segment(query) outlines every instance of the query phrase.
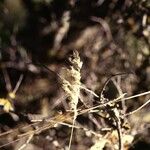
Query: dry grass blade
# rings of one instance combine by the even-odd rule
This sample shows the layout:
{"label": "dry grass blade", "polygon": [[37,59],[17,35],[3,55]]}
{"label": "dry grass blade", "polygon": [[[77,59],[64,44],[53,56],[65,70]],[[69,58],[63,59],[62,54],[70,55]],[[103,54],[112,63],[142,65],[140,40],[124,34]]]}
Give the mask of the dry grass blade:
{"label": "dry grass blade", "polygon": [[29,125],[23,127],[17,128],[13,130],[0,134],[0,138],[2,138],[8,136],[12,138],[10,139],[16,139],[12,141],[5,144],[0,145],[0,148],[4,147],[18,141],[23,138],[25,138],[31,135],[34,135],[39,134],[44,131],[48,129],[53,128],[57,123],[62,122],[67,122],[71,123],[73,119],[73,113],[69,112],[68,112],[64,114],[59,114],[54,117],[41,122],[36,122]]}
{"label": "dry grass blade", "polygon": [[25,136],[21,138],[17,138],[17,139],[10,142],[8,142],[5,144],[0,145],[0,149],[14,143],[17,142],[23,138],[26,138],[26,136]]}
{"label": "dry grass blade", "polygon": [[[29,137],[25,144],[22,145],[21,149],[25,147],[30,141],[32,137],[36,134],[39,134],[44,131],[53,127],[57,124],[60,123],[64,124],[66,122],[72,123],[72,128],[69,145],[69,149],[71,149],[71,145],[74,127],[75,127],[75,121],[77,116],[82,114],[87,113],[98,108],[101,108],[106,106],[107,105],[119,102],[120,101],[124,101],[128,100],[142,96],[150,94],[150,91],[135,95],[127,97],[124,97],[126,93],[121,93],[119,97],[111,101],[86,109],[78,111],[77,106],[80,95],[80,90],[83,89],[89,92],[95,96],[98,97],[93,91],[91,91],[82,85],[80,81],[81,77],[81,73],[80,72],[82,65],[79,55],[77,51],[75,51],[72,58],[69,58],[71,65],[69,68],[64,68],[61,73],[62,74],[58,75],[61,80],[62,84],[62,88],[63,88],[66,94],[69,101],[69,106],[72,111],[73,112],[67,112],[63,114],[59,114],[55,116],[52,118],[47,118],[41,119],[36,122],[29,125],[0,134],[0,138],[4,137],[5,136],[11,136],[14,140],[5,144],[1,145],[0,148],[13,143],[20,140],[22,138]],[[120,120],[118,120],[120,116],[119,116],[115,119],[117,120],[116,122],[118,130],[119,140],[122,138],[121,128],[120,124]],[[137,109],[124,115],[125,116],[135,113],[141,109],[145,106],[150,102],[150,100],[149,100]],[[20,76],[20,78],[13,92],[15,93],[17,90],[24,76]],[[104,86],[103,90],[104,90],[106,85],[111,79],[112,78],[109,78]],[[120,149],[122,149],[122,143],[120,140]],[[102,90],[101,96],[103,95],[103,91]]]}
{"label": "dry grass blade", "polygon": [[22,150],[28,145],[26,144],[30,144],[29,143],[32,139],[33,138],[33,134],[31,134],[27,140],[26,143],[21,146],[18,150]]}
{"label": "dry grass blade", "polygon": [[[8,145],[18,141],[22,138],[24,138],[31,135],[38,134],[42,132],[55,126],[57,123],[62,122],[67,122],[71,123],[74,117],[74,113],[72,112],[67,112],[63,114],[59,114],[52,118],[47,118],[43,123],[43,120],[41,124],[41,122],[36,122],[26,126],[5,132],[0,134],[0,138],[7,136],[12,137],[14,138],[12,139],[17,139],[2,145],[0,145],[0,148],[4,147]],[[105,103],[97,106],[92,107],[92,108],[81,110],[78,113],[78,115],[81,115],[97,108],[100,108],[106,106],[107,104],[114,103],[120,101],[122,97],[120,97],[110,102]],[[124,98],[123,100],[128,100],[137,97],[145,95],[150,94],[150,91],[146,92],[132,96]],[[140,107],[140,109],[144,107],[145,105],[149,103],[149,99],[147,102]],[[20,131],[25,133],[20,134],[19,135]],[[38,128],[33,128],[34,126]]]}
{"label": "dry grass blade", "polygon": [[99,98],[99,96],[91,90],[87,88],[83,85],[81,86],[80,87],[80,88],[88,92],[98,98]]}
{"label": "dry grass blade", "polygon": [[131,100],[131,99],[139,97],[150,94],[150,91],[146,91],[148,92],[145,92],[135,95],[124,98],[123,97],[127,94],[125,93],[123,94],[117,98],[111,101],[98,105],[87,109],[83,110],[84,111],[80,113],[86,113],[92,110],[106,106],[108,104],[116,103],[117,102]]}
{"label": "dry grass blade", "polygon": [[23,79],[23,74],[21,74],[17,83],[12,93],[14,93],[14,95],[17,91]]}
{"label": "dry grass blade", "polygon": [[150,103],[150,98],[149,100],[145,102],[145,103],[135,110],[125,114],[122,116],[128,116],[133,114],[137,112],[143,108],[148,104]]}
{"label": "dry grass blade", "polygon": [[6,84],[6,88],[8,92],[12,91],[12,87],[9,76],[7,70],[8,69],[2,68],[3,73],[4,75],[4,79]]}

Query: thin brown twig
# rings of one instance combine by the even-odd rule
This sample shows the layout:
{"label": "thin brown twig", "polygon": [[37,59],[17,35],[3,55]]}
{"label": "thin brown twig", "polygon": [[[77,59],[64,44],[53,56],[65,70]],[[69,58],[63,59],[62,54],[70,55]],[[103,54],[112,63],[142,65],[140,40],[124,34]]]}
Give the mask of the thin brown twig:
{"label": "thin brown twig", "polygon": [[84,111],[80,113],[85,113],[91,110],[95,110],[93,109],[104,107],[106,105],[114,103],[121,101],[125,101],[128,100],[142,96],[150,94],[150,91],[149,91],[135,95],[124,98],[123,98],[126,93],[125,93],[119,97],[111,101],[107,102],[103,104],[98,105],[87,109],[83,110]]}
{"label": "thin brown twig", "polygon": [[2,68],[3,73],[4,75],[4,79],[6,84],[6,88],[8,92],[12,91],[12,88],[9,76],[7,71],[6,68]]}
{"label": "thin brown twig", "polygon": [[94,17],[91,17],[91,20],[96,22],[100,24],[101,24],[101,25],[103,28],[105,30],[108,42],[110,42],[113,38],[112,39],[112,34],[109,26],[107,22],[101,18],[96,17],[92,16]]}
{"label": "thin brown twig", "polygon": [[[14,129],[12,131],[12,129],[3,133],[0,133],[0,139],[2,136],[6,136],[7,134],[16,133],[14,132],[19,132],[20,128],[18,128]],[[39,123],[37,122],[35,123],[33,123],[29,125],[22,127],[21,130],[25,129],[29,127],[32,127],[33,125]]]}
{"label": "thin brown twig", "polygon": [[103,92],[104,92],[107,85],[114,77],[126,75],[131,74],[133,74],[133,72],[127,72],[123,73],[118,73],[109,77],[105,82],[100,93],[100,99],[104,98],[103,97]]}
{"label": "thin brown twig", "polygon": [[23,150],[29,143],[32,139],[33,138],[33,134],[32,134],[28,137],[27,141],[17,150]]}
{"label": "thin brown twig", "polygon": [[122,137],[121,124],[121,122],[119,116],[116,116],[115,114],[114,119],[116,123],[117,130],[119,142],[119,150],[123,150],[123,146]]}
{"label": "thin brown twig", "polygon": [[87,88],[83,85],[81,85],[80,88],[83,89],[96,97],[99,98],[99,97],[96,93],[91,90]]}
{"label": "thin brown twig", "polygon": [[17,142],[23,138],[27,138],[26,137],[27,136],[22,137],[12,141],[5,144],[0,145],[0,148],[2,148],[11,144]]}
{"label": "thin brown twig", "polygon": [[[24,127],[20,129],[18,129],[18,128],[14,130],[8,131],[5,133],[0,134],[0,138],[2,136],[4,136],[11,133],[13,137],[14,135],[15,137],[19,139],[17,139],[5,144],[1,145],[0,148],[1,148],[8,145],[20,140],[20,139],[30,135],[33,134],[38,134],[47,129],[54,127],[55,124],[57,124],[57,122],[71,122],[71,121],[73,118],[73,113],[69,112],[66,112],[68,113],[56,115],[55,117],[48,119],[44,122],[42,123],[44,124],[40,124],[40,122],[37,122]],[[123,100],[127,100],[132,99],[137,97],[142,96],[149,94],[150,94],[150,91],[142,93],[136,95],[121,99],[123,97],[120,97],[110,102],[105,103],[97,106],[95,106],[91,108],[82,110],[78,112],[78,115],[81,115],[88,112],[88,111],[103,107],[108,104],[116,102]],[[32,127],[32,131],[29,131],[19,135],[16,137],[15,132],[19,132],[20,130],[24,130],[30,127],[31,127]],[[149,99],[144,106],[139,107],[141,108],[140,109],[144,107],[147,103],[148,104],[150,101]],[[37,126],[35,125],[40,125],[36,128],[38,129],[34,129],[32,126]]]}
{"label": "thin brown twig", "polygon": [[[118,91],[119,95],[122,95],[123,93],[123,92],[120,86],[121,79],[122,78],[118,76],[118,81],[117,81],[114,79],[112,79],[113,83]],[[122,105],[123,110],[122,108],[124,114],[126,112],[126,108],[125,101],[121,101]]]}
{"label": "thin brown twig", "polygon": [[23,74],[21,74],[17,83],[13,91],[14,95],[16,93],[23,79]]}
{"label": "thin brown twig", "polygon": [[148,100],[142,105],[138,108],[133,111],[130,112],[123,115],[124,116],[128,116],[133,114],[137,112],[143,108],[148,104],[150,103],[150,99]]}

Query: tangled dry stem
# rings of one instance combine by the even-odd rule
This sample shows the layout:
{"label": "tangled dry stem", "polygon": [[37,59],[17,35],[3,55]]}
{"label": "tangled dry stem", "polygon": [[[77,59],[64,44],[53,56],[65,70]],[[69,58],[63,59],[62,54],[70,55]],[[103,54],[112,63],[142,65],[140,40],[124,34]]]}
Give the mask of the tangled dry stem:
{"label": "tangled dry stem", "polygon": [[[115,99],[87,109],[83,109],[78,111],[77,106],[79,100],[80,94],[80,90],[81,88],[86,90],[93,94],[94,96],[99,97],[93,92],[92,92],[82,85],[81,84],[80,79],[81,81],[81,71],[82,63],[80,59],[79,55],[77,51],[74,51],[73,55],[74,56],[69,58],[71,65],[69,68],[63,68],[61,73],[59,77],[61,78],[62,86],[62,87],[66,94],[68,98],[69,102],[69,106],[72,111],[67,112],[62,114],[59,114],[52,118],[44,118],[39,121],[34,122],[36,123],[31,123],[31,124],[22,128],[18,128],[4,133],[0,134],[0,137],[6,136],[4,137],[11,136],[14,140],[12,141],[2,145],[0,147],[1,148],[14,142],[18,141],[23,138],[28,137],[28,138],[25,144],[20,147],[20,149],[23,149],[31,140],[34,135],[39,134],[44,131],[51,128],[57,126],[55,125],[61,123],[63,124],[67,122],[72,125],[67,125],[72,128],[69,145],[69,149],[71,148],[71,144],[73,132],[73,130],[75,126],[75,121],[78,115],[81,115],[85,113],[91,112],[97,109],[104,108],[106,108],[107,105],[111,105],[116,103],[120,101],[124,101],[150,94],[150,91],[139,94],[133,96],[125,97],[126,93],[121,93],[119,97]],[[150,100],[146,101],[142,106],[135,110],[126,114],[121,115],[118,111],[117,108],[114,108],[110,111],[115,115],[113,116],[112,116],[116,122],[116,127],[117,127],[119,143],[120,143],[119,148],[120,150],[123,149],[121,125],[120,117],[131,115],[135,113],[147,105],[150,101]],[[103,93],[101,93],[100,98],[102,94]]]}

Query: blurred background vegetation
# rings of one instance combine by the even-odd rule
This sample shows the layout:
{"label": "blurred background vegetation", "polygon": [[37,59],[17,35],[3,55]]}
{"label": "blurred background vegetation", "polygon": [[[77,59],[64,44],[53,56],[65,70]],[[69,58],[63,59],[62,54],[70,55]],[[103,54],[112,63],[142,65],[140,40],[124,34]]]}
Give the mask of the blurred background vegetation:
{"label": "blurred background vegetation", "polygon": [[[24,78],[18,91],[14,103],[16,113],[38,113],[44,115],[53,115],[59,110],[63,110],[61,103],[58,99],[64,95],[60,87],[59,79],[57,77],[56,73],[59,73],[62,66],[68,65],[67,59],[73,50],[77,50],[80,54],[83,63],[82,74],[82,82],[89,88],[99,94],[102,87],[107,78],[118,73],[133,73],[122,78],[121,89],[131,95],[150,90],[150,2],[147,0],[64,0],[1,0],[0,3],[0,74],[0,97],[6,97],[9,91],[4,79],[3,68],[7,69],[13,90],[20,75],[23,74]],[[59,132],[53,131],[45,134],[34,140],[34,147],[43,147],[42,143],[47,142],[49,141],[44,141],[46,136],[50,134],[54,138],[60,139],[62,147],[65,143],[64,138],[67,138],[68,132],[66,128],[63,133],[58,128]],[[14,121],[9,114],[2,114],[0,122],[1,132],[17,126],[19,124],[24,124],[22,120]],[[116,98],[117,94],[116,90],[110,82],[105,92],[105,96],[110,99]],[[145,98],[141,98],[135,102],[131,101],[127,103],[127,111],[136,108],[145,102]],[[92,145],[92,141],[88,146],[89,137],[86,136],[85,141],[76,141],[78,149],[86,149]],[[86,93],[82,93],[82,97],[88,105],[92,105]],[[55,73],[46,71],[39,63],[48,66]],[[150,120],[150,115],[148,121],[140,121],[147,125]],[[148,112],[148,107],[143,113],[144,117]],[[150,141],[145,139],[146,143],[150,143]],[[140,115],[136,117],[140,120]],[[52,146],[49,142],[48,147]],[[40,144],[36,141],[42,141]]]}

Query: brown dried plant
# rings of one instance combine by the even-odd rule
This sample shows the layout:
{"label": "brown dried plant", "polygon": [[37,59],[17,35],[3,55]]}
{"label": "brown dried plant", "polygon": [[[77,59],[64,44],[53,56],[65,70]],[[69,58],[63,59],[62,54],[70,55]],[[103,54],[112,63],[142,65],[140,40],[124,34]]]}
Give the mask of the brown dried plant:
{"label": "brown dried plant", "polygon": [[[72,58],[70,56],[69,60],[71,64],[72,65],[68,68],[63,68],[60,76],[61,78],[62,83],[62,87],[66,94],[68,98],[69,102],[69,107],[72,111],[73,109],[74,114],[73,125],[74,126],[76,118],[78,114],[77,109],[78,102],[80,94],[80,90],[81,82],[80,83],[81,77],[81,68],[83,63],[82,62],[80,59],[79,54],[76,50],[75,52],[74,50]],[[71,135],[69,145],[69,150],[70,148],[72,139],[73,131],[73,126],[72,128]]]}
{"label": "brown dried plant", "polygon": [[[41,119],[41,121],[35,121],[35,122],[28,125],[11,130],[5,132],[0,134],[0,137],[1,139],[9,137],[10,140],[7,143],[0,145],[0,148],[2,148],[8,145],[18,141],[24,138],[28,138],[26,143],[23,146],[22,144],[23,149],[30,141],[33,136],[33,135],[37,135],[46,130],[54,127],[58,124],[60,123],[69,122],[71,123],[72,119],[73,121],[74,116],[72,112],[66,112],[66,113],[55,115],[54,117],[46,118]],[[93,110],[104,108],[106,105],[115,103],[117,102],[131,100],[131,99],[146,95],[150,94],[150,91],[146,92],[132,96],[126,97],[127,98],[122,98],[122,96],[118,97],[118,98],[111,101],[109,101],[103,104],[102,104],[86,109],[81,110],[76,114],[81,115],[87,113]],[[90,130],[91,132],[92,134],[92,130]],[[149,102],[149,101],[150,100],[146,101]],[[73,125],[72,127],[74,127]]]}
{"label": "brown dried plant", "polygon": [[[61,114],[57,114],[53,117],[49,117],[37,119],[36,120],[32,119],[32,113],[28,119],[32,122],[30,124],[16,129],[10,130],[6,132],[0,134],[1,139],[6,138],[4,139],[9,139],[6,144],[0,145],[0,149],[1,148],[12,143],[20,140],[24,138],[27,138],[26,143],[22,145],[19,149],[20,150],[24,149],[31,140],[34,135],[39,134],[44,131],[51,128],[55,127],[58,124],[67,125],[67,126],[72,128],[70,137],[69,146],[69,150],[71,149],[71,145],[74,128],[78,128],[78,126],[75,126],[75,123],[77,116],[87,113],[97,113],[98,115],[101,110],[105,111],[107,117],[109,114],[109,119],[114,120],[115,121],[116,129],[111,127],[111,131],[117,130],[117,134],[115,134],[115,136],[119,142],[118,148],[121,150],[124,148],[124,141],[123,141],[126,134],[124,133],[122,129],[123,129],[122,124],[120,119],[124,118],[126,116],[131,115],[135,113],[147,105],[150,101],[150,100],[146,101],[142,106],[135,110],[131,112],[127,113],[125,112],[121,113],[122,109],[118,109],[116,104],[119,102],[124,102],[131,99],[150,94],[150,91],[135,95],[127,97],[125,97],[125,93],[122,92],[121,89],[116,81],[114,80],[115,85],[118,87],[119,95],[120,96],[115,99],[106,101],[103,95],[103,90],[99,97],[100,101],[104,100],[104,102],[102,102],[101,103],[89,108],[85,109],[78,110],[77,106],[80,98],[80,90],[83,89],[98,97],[94,92],[89,90],[81,84],[81,74],[82,62],[80,59],[78,51],[74,51],[72,57],[68,57],[71,64],[68,68],[64,67],[61,72],[60,74],[56,74],[60,77],[61,81],[61,85],[66,94],[70,111],[66,111],[66,112]],[[95,137],[98,137],[98,141],[95,141],[95,145],[92,146],[91,149],[97,147],[97,145],[99,145],[99,149],[105,148],[104,147],[107,141],[111,142],[110,137],[114,135],[113,134],[109,134],[105,136],[88,129],[91,133],[95,135]],[[105,125],[100,128],[105,128]],[[104,91],[106,85],[104,85]],[[132,140],[131,142],[128,144],[131,144]],[[29,116],[28,113],[27,116]],[[106,84],[108,83],[107,81]],[[16,91],[15,89],[14,92]],[[71,124],[66,124],[69,123]]]}

